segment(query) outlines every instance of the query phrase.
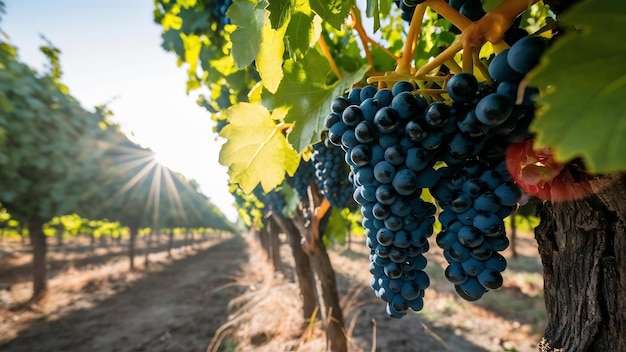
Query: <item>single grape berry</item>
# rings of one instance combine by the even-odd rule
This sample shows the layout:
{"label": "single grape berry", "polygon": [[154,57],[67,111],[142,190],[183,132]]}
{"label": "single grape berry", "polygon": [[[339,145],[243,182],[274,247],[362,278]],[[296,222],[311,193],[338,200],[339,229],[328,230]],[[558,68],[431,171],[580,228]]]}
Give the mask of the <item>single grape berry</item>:
{"label": "single grape berry", "polygon": [[448,81],[447,86],[447,91],[450,96],[454,101],[462,103],[467,103],[473,101],[475,98],[479,88],[477,79],[473,74],[464,72],[453,75]]}

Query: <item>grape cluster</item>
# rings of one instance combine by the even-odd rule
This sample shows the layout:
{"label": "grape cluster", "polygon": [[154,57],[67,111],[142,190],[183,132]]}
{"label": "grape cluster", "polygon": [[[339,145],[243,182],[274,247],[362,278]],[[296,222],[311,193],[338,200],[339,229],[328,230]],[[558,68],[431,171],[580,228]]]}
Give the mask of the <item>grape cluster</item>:
{"label": "grape cluster", "polygon": [[282,215],[286,206],[286,203],[284,198],[278,191],[274,190],[264,193],[261,187],[256,187],[253,192],[253,193],[265,206],[267,210],[275,212]]}
{"label": "grape cluster", "polygon": [[398,82],[390,90],[385,88],[378,90],[372,86],[352,89],[347,96],[335,98],[325,122],[329,142],[343,150],[345,159],[353,174],[354,199],[361,207],[370,255],[371,286],[378,297],[387,302],[387,313],[393,317],[403,317],[409,309],[420,310],[423,306],[423,295],[430,282],[424,271],[426,260],[423,255],[429,248],[428,239],[432,234],[436,207],[420,198],[423,189],[428,188],[442,210],[437,218],[443,227],[436,240],[449,264],[445,271],[446,278],[454,284],[459,296],[467,300],[478,300],[486,291],[502,286],[502,272],[506,267],[506,259],[499,253],[509,247],[503,220],[515,210],[522,193],[506,170],[505,153],[509,143],[529,138],[528,126],[534,115],[532,96],[537,89],[527,87],[518,105],[516,97],[520,80],[538,61],[547,44],[544,39],[531,36],[518,41],[512,48],[495,57],[488,70],[497,82],[489,86],[480,84],[471,73],[454,74],[444,85],[452,103],[435,101],[429,104],[425,98],[414,94],[411,82]]}
{"label": "grape cluster", "polygon": [[494,162],[483,160],[476,160],[472,163],[466,163],[463,168],[445,167],[438,169],[440,180],[436,186],[431,189],[432,194],[443,210],[438,218],[443,230],[437,235],[436,240],[439,247],[443,248],[443,254],[449,265],[445,271],[446,278],[455,285],[458,295],[467,300],[477,300],[489,289],[499,288],[503,281],[500,273],[506,268],[506,260],[498,252],[506,249],[509,244],[502,219],[511,214],[521,195],[521,189],[512,180],[506,170],[504,161]]}
{"label": "grape cluster", "polygon": [[308,187],[312,182],[316,181],[315,177],[316,171],[314,166],[312,162],[306,162],[302,160],[293,176],[294,177],[287,177],[287,181],[290,186],[293,187],[301,200],[305,200],[308,199]]}
{"label": "grape cluster", "polygon": [[352,183],[348,180],[350,171],[344,162],[344,154],[342,150],[331,144],[329,144],[327,139],[322,142],[313,145],[313,154],[311,160],[314,166],[314,174],[317,185],[321,193],[329,202],[334,208],[345,208],[352,195],[353,191]]}
{"label": "grape cluster", "polygon": [[422,189],[434,185],[437,180],[437,174],[433,167],[435,161],[428,157],[429,153],[420,143],[412,141],[404,132],[410,124],[413,109],[426,109],[426,100],[418,101],[410,92],[414,87],[409,84],[399,84],[391,91],[387,89],[376,90],[373,86],[353,89],[347,98],[341,97],[334,100],[330,113],[325,120],[329,141],[345,150],[345,159],[353,172],[354,200],[360,205],[370,253],[370,271],[373,275],[371,285],[377,296],[387,302],[387,313],[396,318],[406,314],[409,308],[419,311],[423,306],[424,291],[429,285],[429,278],[423,270],[427,261],[423,254],[429,249],[428,239],[433,233],[435,206],[420,199]]}

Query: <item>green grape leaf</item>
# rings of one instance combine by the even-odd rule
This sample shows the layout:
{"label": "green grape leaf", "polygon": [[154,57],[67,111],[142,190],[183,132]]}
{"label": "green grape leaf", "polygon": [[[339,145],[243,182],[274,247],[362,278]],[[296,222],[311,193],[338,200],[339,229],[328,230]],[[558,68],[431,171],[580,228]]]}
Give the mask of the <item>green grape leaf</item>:
{"label": "green grape leaf", "polygon": [[380,14],[379,1],[381,0],[367,0],[366,9],[366,16],[373,19],[373,33],[377,32],[380,27]]}
{"label": "green grape leaf", "polygon": [[256,60],[256,66],[264,86],[272,93],[276,92],[283,77],[283,72],[282,68],[283,56],[285,48],[283,40],[286,26],[276,30],[271,28],[269,21],[263,26],[261,48]]}
{"label": "green grape leaf", "polygon": [[314,14],[309,10],[308,12],[302,11],[298,11],[293,14],[290,22],[287,28],[285,35],[289,53],[292,60],[296,61],[304,57],[312,45],[317,39],[321,30],[320,18]]}
{"label": "green grape leaf", "polygon": [[333,244],[338,244],[342,245],[345,244],[346,233],[351,228],[351,223],[349,219],[346,219],[342,213],[342,209],[332,208],[330,209],[331,213],[328,223],[324,232],[323,237],[325,243],[328,247]]}
{"label": "green grape leaf", "polygon": [[530,73],[530,85],[548,88],[545,95],[538,101],[541,107],[530,128],[537,134],[536,142],[541,146],[551,147],[558,161],[565,162],[577,157],[582,157],[588,170],[593,173],[605,173],[626,169],[626,98],[626,45],[626,32],[620,29],[626,21],[626,1],[613,1],[592,0],[578,3],[562,16],[563,23],[572,27],[546,51],[539,66]]}
{"label": "green grape leaf", "polygon": [[290,17],[293,12],[296,5],[296,0],[270,0],[268,8],[267,8],[270,12],[270,20],[272,29],[277,29],[283,27],[283,25],[289,21]]}
{"label": "green grape leaf", "polygon": [[283,215],[287,217],[292,217],[297,209],[300,202],[300,199],[297,193],[297,191],[286,182],[283,182],[281,188],[281,192],[285,200],[286,204],[283,210]]}
{"label": "green grape leaf", "polygon": [[311,50],[301,61],[286,60],[284,67],[285,75],[274,97],[275,106],[281,106],[289,109],[284,121],[289,123],[293,122],[294,126],[288,137],[293,146],[300,152],[313,142],[319,139],[319,134],[323,128],[324,119],[329,112],[332,100],[336,97],[341,95],[355,83],[359,82],[369,67],[365,65],[355,72],[344,74],[343,79],[329,85],[327,82],[332,73],[325,57],[316,50]]}
{"label": "green grape leaf", "polygon": [[325,21],[337,29],[341,29],[341,27],[347,17],[353,2],[353,0],[309,0],[311,8]]}
{"label": "green grape leaf", "polygon": [[240,103],[225,110],[224,113],[229,122],[220,132],[220,136],[228,140],[222,147],[219,156],[219,162],[223,165],[228,167],[228,172],[232,181],[238,183],[245,193],[251,193],[260,182],[266,192],[274,188],[282,182],[286,172],[292,176],[299,163],[299,156],[282,133],[283,129],[277,125],[273,117],[265,107],[259,104]]}
{"label": "green grape leaf", "polygon": [[265,14],[266,10],[262,7],[263,3],[257,4],[249,0],[235,1],[229,8],[226,15],[231,19],[231,23],[238,27],[231,35],[231,41],[233,45],[231,53],[237,67],[241,69],[248,66],[257,56],[261,47],[262,36],[263,28],[265,24],[266,16]]}

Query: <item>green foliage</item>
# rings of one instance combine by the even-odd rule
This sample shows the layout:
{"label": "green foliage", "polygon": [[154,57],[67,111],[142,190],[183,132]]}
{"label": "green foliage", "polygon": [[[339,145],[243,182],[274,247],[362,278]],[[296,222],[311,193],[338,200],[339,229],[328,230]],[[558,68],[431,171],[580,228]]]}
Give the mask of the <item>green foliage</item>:
{"label": "green foliage", "polygon": [[[66,93],[67,89],[59,80],[62,73],[59,58],[60,50],[48,43],[44,49],[51,63],[50,72],[42,74],[35,72],[18,60],[16,50],[6,43],[0,41],[0,201],[12,219],[24,223],[34,220],[52,220],[52,224],[62,226],[71,233],[90,226],[90,222],[81,218],[102,219],[107,218],[128,225],[144,224],[148,226],[175,225],[193,225],[233,231],[234,227],[208,199],[198,191],[197,186],[157,164],[151,151],[138,146],[121,133],[119,126],[112,124],[107,117],[112,114],[104,107],[96,107],[95,112],[85,111],[76,100]],[[62,215],[76,213],[73,217]]]}
{"label": "green foliage", "polygon": [[266,108],[259,104],[241,103],[230,108],[225,111],[229,123],[219,135],[229,140],[221,149],[219,159],[220,163],[229,167],[229,172],[232,181],[238,183],[244,192],[249,193],[260,183],[266,192],[281,184],[286,172],[292,176],[299,164],[299,157],[288,142],[282,132],[284,126],[277,125],[274,118],[277,114],[276,109],[272,117]]}
{"label": "green foliage", "polygon": [[91,162],[101,156],[96,145],[102,133],[98,125],[103,119],[101,115],[83,110],[75,100],[64,92],[51,76],[37,74],[25,65],[17,61],[15,50],[5,43],[0,44],[0,111],[0,128],[3,137],[0,141],[0,200],[12,216],[21,222],[37,219],[50,219],[55,216],[74,211],[77,204],[85,192],[85,188],[98,171],[88,167]]}
{"label": "green foliage", "polygon": [[[329,84],[332,74],[327,60],[316,50],[312,50],[300,61],[287,60],[284,67],[285,75],[273,98],[274,107],[288,108],[288,112],[285,118],[285,122],[294,124],[294,128],[289,135],[289,140],[299,152],[303,151],[306,147],[319,140],[323,125],[324,119],[330,111],[330,104],[335,97],[341,95],[352,85],[361,80],[369,66],[364,66],[355,72],[345,75],[342,79]],[[311,70],[311,66],[317,69]],[[303,120],[303,116],[308,117]]]}
{"label": "green foliage", "polygon": [[334,243],[340,244],[341,245],[345,244],[345,237],[348,230],[349,232],[351,223],[347,218],[343,216],[341,209],[331,208],[331,213],[325,230],[323,234],[323,239],[327,247]]}
{"label": "green foliage", "polygon": [[[189,89],[205,86],[211,93],[200,101],[220,123],[220,136],[226,139],[219,161],[228,166],[234,194],[245,222],[251,224],[261,219],[262,200],[250,194],[260,183],[265,191],[280,186],[286,173],[293,174],[300,158],[309,145],[319,140],[325,118],[333,98],[344,93],[352,86],[363,84],[368,75],[393,71],[402,53],[407,27],[399,17],[399,11],[391,0],[369,0],[365,1],[364,15],[372,19],[373,29],[369,39],[358,35],[356,29],[362,15],[354,0],[236,0],[228,12],[233,24],[220,29],[209,14],[213,0],[198,1],[192,6],[181,1],[156,0],[155,21],[163,26],[163,47],[176,53],[180,62],[189,65]],[[605,2],[587,0],[562,18],[568,27],[567,33],[546,55],[547,59],[541,68],[533,73],[532,83],[550,87],[542,101],[547,111],[538,117],[532,127],[538,133],[540,142],[555,148],[558,156],[564,159],[582,155],[592,171],[607,172],[624,169],[626,160],[617,152],[625,149],[626,124],[623,101],[616,100],[624,93],[624,67],[623,31],[618,30],[624,21],[624,5],[620,2]],[[451,23],[429,9],[421,28],[420,38],[410,59],[414,68],[420,68],[459,38],[450,31]],[[540,3],[522,16],[522,27],[532,32],[538,30],[546,21],[548,14],[546,6]],[[333,212],[329,226],[331,234],[345,233],[347,214]],[[500,0],[482,0],[485,10],[493,8]],[[480,54],[484,58],[492,53],[490,44]],[[286,200],[293,206],[293,196],[286,192]]]}
{"label": "green foliage", "polygon": [[581,155],[588,170],[592,172],[605,173],[626,169],[626,101],[624,97],[626,93],[626,47],[620,44],[626,42],[626,32],[620,29],[626,21],[626,3],[619,1],[608,2],[597,0],[587,0],[573,7],[560,19],[568,28],[565,35],[549,48],[539,68],[532,73],[531,84],[547,88],[546,93],[540,101],[544,108],[534,121],[532,127],[537,134],[537,142],[542,146],[552,147],[558,160],[565,162]]}
{"label": "green foliage", "polygon": [[237,28],[231,35],[231,39],[233,44],[232,51],[232,56],[239,69],[249,66],[259,53],[261,46],[263,28],[266,20],[264,3],[257,3],[245,0],[243,1],[236,1],[229,9],[227,13],[232,22]]}

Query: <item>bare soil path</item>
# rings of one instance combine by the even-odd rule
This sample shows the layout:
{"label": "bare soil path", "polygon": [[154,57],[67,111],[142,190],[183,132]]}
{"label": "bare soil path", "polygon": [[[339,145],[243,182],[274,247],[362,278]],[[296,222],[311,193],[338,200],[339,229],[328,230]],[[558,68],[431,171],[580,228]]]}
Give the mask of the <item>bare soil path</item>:
{"label": "bare soil path", "polygon": [[[185,253],[178,253],[173,260],[167,259],[164,252],[151,255],[150,271],[126,272],[127,261],[113,258],[97,268],[75,272],[51,280],[51,297],[39,307],[24,310],[6,306],[0,312],[0,351],[14,352],[63,351],[204,351],[216,330],[228,319],[227,304],[237,293],[237,287],[226,287],[238,273],[240,264],[247,261],[244,242],[238,237],[221,240],[214,240],[203,243]],[[77,277],[82,277],[81,284],[76,284]],[[107,272],[98,274],[105,267]]]}

